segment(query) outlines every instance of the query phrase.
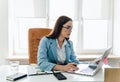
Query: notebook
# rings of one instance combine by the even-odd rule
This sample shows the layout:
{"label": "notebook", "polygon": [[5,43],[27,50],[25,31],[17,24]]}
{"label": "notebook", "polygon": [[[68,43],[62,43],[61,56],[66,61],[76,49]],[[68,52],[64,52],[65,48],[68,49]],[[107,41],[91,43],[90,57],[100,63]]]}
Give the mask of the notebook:
{"label": "notebook", "polygon": [[[44,75],[53,74],[53,71],[43,71],[40,69],[38,65],[29,65],[27,69],[28,70],[28,74],[26,75],[31,76]],[[54,71],[56,73],[60,73],[60,71]]]}
{"label": "notebook", "polygon": [[11,81],[15,81],[28,76],[26,75],[28,74],[21,73],[18,73],[14,74],[6,76],[6,79]]}
{"label": "notebook", "polygon": [[[85,68],[84,69],[75,71],[74,73],[83,75],[94,76],[102,67],[104,62],[103,62],[105,58],[107,58],[111,50],[111,48],[107,48],[109,49],[106,49],[102,56],[101,56],[98,58],[97,58],[94,60],[89,64],[85,65]],[[81,68],[80,67],[80,69],[81,69]]]}

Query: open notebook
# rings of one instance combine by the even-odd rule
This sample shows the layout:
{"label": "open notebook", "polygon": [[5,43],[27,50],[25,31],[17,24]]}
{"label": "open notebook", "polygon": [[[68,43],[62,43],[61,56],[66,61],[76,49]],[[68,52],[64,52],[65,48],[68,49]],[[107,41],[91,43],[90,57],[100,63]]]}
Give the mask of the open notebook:
{"label": "open notebook", "polygon": [[[98,58],[97,58],[85,67],[84,69],[75,71],[74,73],[83,75],[94,76],[102,67],[104,62],[103,62],[105,58],[107,58],[111,50],[111,48],[107,48],[109,49],[106,49],[102,56]],[[81,69],[81,68],[80,67],[80,69]]]}

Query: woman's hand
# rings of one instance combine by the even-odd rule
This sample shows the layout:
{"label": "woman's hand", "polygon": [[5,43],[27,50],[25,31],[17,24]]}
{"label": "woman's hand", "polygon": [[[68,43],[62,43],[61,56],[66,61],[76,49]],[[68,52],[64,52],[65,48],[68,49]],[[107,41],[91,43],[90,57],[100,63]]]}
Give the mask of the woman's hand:
{"label": "woman's hand", "polygon": [[55,65],[53,69],[54,70],[64,71],[69,72],[73,72],[79,69],[77,66],[77,64],[73,63],[69,63],[66,65]]}
{"label": "woman's hand", "polygon": [[67,63],[69,64],[65,65],[64,64],[63,71],[72,72],[73,72],[79,69],[77,66],[77,64],[73,63]]}

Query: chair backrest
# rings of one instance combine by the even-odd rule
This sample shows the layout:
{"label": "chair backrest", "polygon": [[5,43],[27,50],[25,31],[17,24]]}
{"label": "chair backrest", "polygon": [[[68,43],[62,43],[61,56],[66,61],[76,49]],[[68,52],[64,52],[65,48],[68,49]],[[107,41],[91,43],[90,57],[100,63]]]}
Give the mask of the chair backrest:
{"label": "chair backrest", "polygon": [[120,82],[120,68],[105,68],[104,75],[104,82]]}
{"label": "chair backrest", "polygon": [[48,35],[51,31],[53,29],[47,28],[30,28],[28,34],[28,45],[29,59],[29,64],[37,64],[37,56],[38,46],[40,41],[43,36]]}

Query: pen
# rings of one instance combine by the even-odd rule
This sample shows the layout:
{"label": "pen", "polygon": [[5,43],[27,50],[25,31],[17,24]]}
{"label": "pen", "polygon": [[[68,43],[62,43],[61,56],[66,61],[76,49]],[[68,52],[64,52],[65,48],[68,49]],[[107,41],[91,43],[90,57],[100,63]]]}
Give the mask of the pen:
{"label": "pen", "polygon": [[28,76],[34,76],[41,75],[45,75],[54,74],[52,73],[39,73],[41,74],[37,73],[35,74],[31,74]]}

